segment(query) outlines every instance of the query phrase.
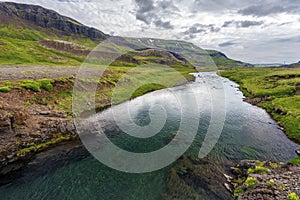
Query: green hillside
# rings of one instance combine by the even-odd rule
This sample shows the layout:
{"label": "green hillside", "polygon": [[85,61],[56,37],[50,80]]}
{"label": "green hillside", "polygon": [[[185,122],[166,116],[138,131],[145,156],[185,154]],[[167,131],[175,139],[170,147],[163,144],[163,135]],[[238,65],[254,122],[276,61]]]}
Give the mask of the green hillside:
{"label": "green hillside", "polygon": [[[84,25],[70,18],[61,15],[54,11],[43,8],[39,6],[2,2],[0,2],[0,65],[40,65],[47,66],[51,65],[60,66],[79,66],[84,60],[87,54],[93,49],[102,41],[110,37],[110,36],[96,29]],[[112,49],[116,52],[122,54],[132,48],[144,50],[151,48],[156,48],[166,50],[173,54],[176,58],[184,62],[188,62],[198,68],[198,70],[210,70],[215,67],[215,63],[219,67],[246,67],[252,65],[230,59],[224,54],[220,52],[211,50],[206,51],[195,45],[187,42],[181,41],[167,40],[144,38],[120,38],[114,37],[112,46],[100,50],[106,52]],[[41,45],[41,42],[46,40],[53,43],[49,46]],[[83,51],[77,49],[85,49]]]}

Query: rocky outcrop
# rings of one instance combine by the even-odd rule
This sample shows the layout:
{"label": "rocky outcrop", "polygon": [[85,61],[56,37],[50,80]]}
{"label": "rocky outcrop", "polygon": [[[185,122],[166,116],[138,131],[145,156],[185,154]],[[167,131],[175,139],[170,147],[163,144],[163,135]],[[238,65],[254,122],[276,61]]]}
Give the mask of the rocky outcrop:
{"label": "rocky outcrop", "polygon": [[[22,21],[29,23],[33,26],[37,26],[42,28],[53,29],[59,30],[61,34],[71,36],[72,34],[85,36],[93,40],[104,40],[109,36],[94,28],[89,27],[85,26],[78,22],[70,18],[63,16],[56,12],[51,10],[46,9],[40,6],[15,3],[11,2],[0,2],[0,14],[1,18],[5,19],[4,24],[6,20],[6,22],[11,23],[19,23],[19,25],[24,25]],[[10,19],[6,19],[8,15]]]}
{"label": "rocky outcrop", "polygon": [[81,56],[85,56],[89,54],[91,50],[86,47],[78,45],[74,43],[70,42],[55,40],[43,40],[39,42],[40,45],[45,47],[48,48],[54,49],[56,50],[65,52]]}

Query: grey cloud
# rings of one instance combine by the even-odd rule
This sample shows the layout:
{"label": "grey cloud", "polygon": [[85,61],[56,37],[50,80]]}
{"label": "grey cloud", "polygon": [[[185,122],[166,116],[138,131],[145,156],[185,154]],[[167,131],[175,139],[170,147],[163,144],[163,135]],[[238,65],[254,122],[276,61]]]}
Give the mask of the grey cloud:
{"label": "grey cloud", "polygon": [[227,41],[229,42],[225,42],[218,45],[220,47],[225,47],[232,46],[236,44],[236,42]]}
{"label": "grey cloud", "polygon": [[193,3],[191,8],[191,12],[195,13],[202,12],[220,12],[229,10],[234,11],[238,10],[238,14],[256,16],[258,17],[281,13],[285,12],[290,13],[300,13],[300,1],[294,0],[263,0],[265,1],[259,0],[209,0],[211,1],[203,0],[186,0],[188,1],[192,1]]}
{"label": "grey cloud", "polygon": [[136,6],[137,6],[136,17],[137,20],[140,20],[146,23],[146,24],[150,24],[153,17],[155,17],[155,13],[153,13],[154,8],[154,4],[153,0],[146,0],[148,1],[140,0],[135,0]]}
{"label": "grey cloud", "polygon": [[175,11],[179,11],[179,9],[169,0],[162,0],[155,2],[152,0],[135,0],[136,8],[136,19],[142,21],[148,25],[152,23],[156,26],[162,28],[169,29],[173,29],[173,26],[170,21],[164,21],[160,19],[169,14]]}
{"label": "grey cloud", "polygon": [[175,6],[171,0],[161,0],[163,1],[158,1],[157,3],[157,7],[162,9],[164,10],[169,9],[175,11],[179,11],[179,9]]}
{"label": "grey cloud", "polygon": [[206,34],[212,32],[219,32],[220,30],[221,29],[212,24],[207,25],[203,24],[201,24],[197,23],[193,25],[186,30],[187,31],[185,31],[181,33],[187,37],[192,39],[196,37],[196,35],[200,33],[204,33]]}
{"label": "grey cloud", "polygon": [[92,0],[58,0],[58,2],[65,2],[69,3],[70,2],[74,3],[75,1],[75,3],[86,2],[92,2]]}
{"label": "grey cloud", "polygon": [[170,21],[163,22],[162,20],[158,20],[153,23],[158,27],[161,27],[167,29],[173,29],[174,27],[175,26],[171,25]]}
{"label": "grey cloud", "polygon": [[232,20],[234,21],[225,21],[222,27],[228,27],[233,26],[237,28],[247,28],[253,26],[259,26],[264,24],[264,21],[251,21],[247,20],[243,21],[236,21]]}
{"label": "grey cloud", "polygon": [[247,16],[254,16],[259,17],[271,15],[282,13],[293,13],[298,10],[299,10],[299,6],[295,5],[296,6],[291,6],[285,7],[281,5],[273,5],[270,4],[266,5],[253,5],[243,9],[239,10],[238,13]]}
{"label": "grey cloud", "polygon": [[[236,10],[240,8],[246,7],[252,4],[260,3],[262,1],[260,0],[217,0],[209,0],[211,1],[203,0],[193,0],[193,6],[191,9],[192,12],[200,12],[198,11],[213,12],[227,10]],[[188,1],[190,0],[186,0]]]}
{"label": "grey cloud", "polygon": [[299,43],[300,41],[300,36],[293,36],[295,37],[285,38],[281,38],[273,39],[273,42],[286,43]]}

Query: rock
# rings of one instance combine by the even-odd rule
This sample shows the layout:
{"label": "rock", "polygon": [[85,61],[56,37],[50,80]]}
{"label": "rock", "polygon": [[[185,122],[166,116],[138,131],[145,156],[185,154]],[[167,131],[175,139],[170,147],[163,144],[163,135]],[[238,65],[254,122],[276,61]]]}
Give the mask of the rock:
{"label": "rock", "polygon": [[15,119],[14,121],[14,117],[7,113],[3,112],[4,113],[0,113],[0,133],[6,134],[7,133],[12,133],[13,131],[13,126]]}
{"label": "rock", "polygon": [[40,115],[50,115],[51,113],[51,111],[42,111],[41,110]]}
{"label": "rock", "polygon": [[76,129],[74,124],[69,124],[66,126],[66,130],[69,132],[75,132]]}
{"label": "rock", "polygon": [[298,149],[295,151],[298,156],[300,156],[300,149]]}
{"label": "rock", "polygon": [[233,192],[233,191],[229,184],[227,183],[224,184],[224,185],[227,190],[231,193]]}
{"label": "rock", "polygon": [[223,174],[227,181],[230,182],[232,180],[234,179],[230,176],[226,174]]}

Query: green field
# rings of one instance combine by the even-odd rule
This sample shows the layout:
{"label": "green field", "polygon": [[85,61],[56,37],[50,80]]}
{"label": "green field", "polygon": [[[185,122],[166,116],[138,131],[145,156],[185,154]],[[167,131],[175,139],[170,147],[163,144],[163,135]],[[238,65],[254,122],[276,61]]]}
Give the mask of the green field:
{"label": "green field", "polygon": [[245,95],[246,96],[252,98],[260,98],[267,99],[257,104],[268,111],[272,116],[285,130],[285,132],[289,138],[298,143],[300,143],[300,95],[299,91],[300,87],[300,68],[249,68],[245,69],[231,69],[220,72],[221,75],[230,79],[231,80],[240,84],[240,88]]}

